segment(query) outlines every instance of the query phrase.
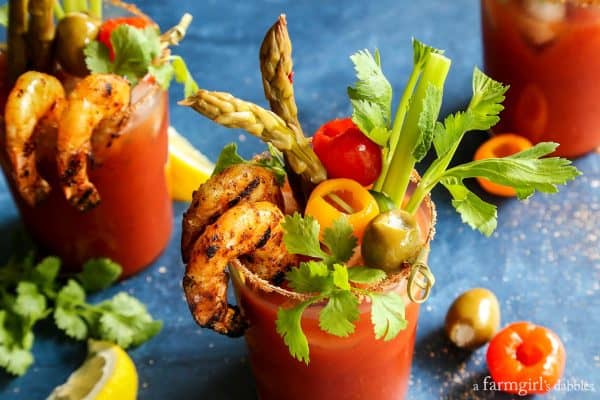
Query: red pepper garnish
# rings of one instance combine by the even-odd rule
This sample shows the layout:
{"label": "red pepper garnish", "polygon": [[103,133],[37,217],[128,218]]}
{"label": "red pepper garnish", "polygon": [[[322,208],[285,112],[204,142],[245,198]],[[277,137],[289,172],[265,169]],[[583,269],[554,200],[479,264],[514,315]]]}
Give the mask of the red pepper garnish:
{"label": "red pepper garnish", "polygon": [[137,16],[131,17],[123,17],[108,19],[104,21],[99,30],[97,40],[108,47],[110,60],[114,61],[115,56],[111,41],[111,34],[119,25],[127,25],[142,29],[148,26],[154,25],[152,21],[146,18]]}
{"label": "red pepper garnish", "polygon": [[355,180],[364,186],[372,184],[378,177],[381,172],[382,164],[382,149],[363,134],[350,118],[332,120],[320,127],[313,137],[313,149],[323,164],[330,178],[347,178]]}
{"label": "red pepper garnish", "polygon": [[555,333],[544,327],[527,322],[517,322],[509,325],[500,331],[490,342],[486,357],[489,371],[498,388],[506,392],[523,395],[549,392],[558,381],[564,372],[566,354],[565,349],[560,339]]}

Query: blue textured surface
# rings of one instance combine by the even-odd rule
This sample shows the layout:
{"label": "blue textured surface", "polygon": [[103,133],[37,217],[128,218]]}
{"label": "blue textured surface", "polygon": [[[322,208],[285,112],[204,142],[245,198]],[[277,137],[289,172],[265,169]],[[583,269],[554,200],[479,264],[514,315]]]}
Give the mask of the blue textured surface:
{"label": "blue textured surface", "polygon": [[[438,280],[431,299],[422,307],[409,395],[413,399],[510,398],[494,392],[473,391],[473,384],[481,385],[486,372],[484,348],[472,353],[458,351],[448,344],[441,333],[445,311],[456,295],[469,288],[480,286],[491,288],[501,301],[503,323],[526,319],[551,327],[561,336],[569,352],[564,380],[590,383],[600,391],[600,314],[600,154],[591,154],[574,162],[586,174],[553,197],[537,195],[527,202],[491,200],[500,204],[498,230],[490,240],[464,226],[450,206],[445,192],[434,193],[440,216],[429,262]],[[409,37],[414,36],[445,50],[453,61],[442,113],[453,111],[469,100],[471,68],[481,63],[479,8],[474,0],[432,0],[416,2],[392,0],[331,2],[303,1],[146,1],[138,2],[164,28],[176,22],[183,11],[191,11],[196,18],[185,41],[176,51],[185,57],[201,87],[229,91],[245,99],[264,104],[257,54],[264,33],[281,12],[287,12],[290,32],[294,45],[296,97],[305,131],[310,133],[326,120],[350,113],[345,87],[353,81],[353,71],[348,56],[357,49],[380,47],[384,66],[396,92],[400,92],[412,62]],[[183,268],[179,253],[181,215],[186,205],[176,204],[173,224],[176,229],[168,250],[146,271],[100,295],[99,299],[124,289],[142,299],[156,317],[164,320],[164,329],[155,339],[131,352],[139,371],[141,399],[255,399],[254,386],[246,359],[244,341],[229,339],[197,327],[191,319],[180,286]],[[0,399],[34,399],[43,398],[84,360],[86,346],[57,335],[47,326],[39,326],[34,347],[35,365],[22,378],[12,378],[0,372]],[[181,93],[180,87],[172,87],[172,124],[214,161],[224,143],[237,141],[246,156],[263,149],[258,141],[241,132],[223,129],[175,104]],[[0,261],[9,256],[9,236],[19,225],[18,215],[4,181],[0,176]],[[598,399],[598,393],[554,391],[548,398],[567,399]],[[463,148],[461,157],[468,160],[483,136],[474,135]]]}

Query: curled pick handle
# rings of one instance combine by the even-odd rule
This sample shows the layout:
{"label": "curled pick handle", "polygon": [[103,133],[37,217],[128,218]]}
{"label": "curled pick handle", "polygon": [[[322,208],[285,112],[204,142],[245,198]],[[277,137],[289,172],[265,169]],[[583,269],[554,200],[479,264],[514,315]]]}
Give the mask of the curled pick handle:
{"label": "curled pick handle", "polygon": [[427,264],[426,261],[429,251],[429,247],[426,245],[420,253],[415,262],[410,268],[410,270],[407,285],[407,292],[410,300],[415,303],[423,303],[428,299],[431,289],[435,283],[435,278]]}

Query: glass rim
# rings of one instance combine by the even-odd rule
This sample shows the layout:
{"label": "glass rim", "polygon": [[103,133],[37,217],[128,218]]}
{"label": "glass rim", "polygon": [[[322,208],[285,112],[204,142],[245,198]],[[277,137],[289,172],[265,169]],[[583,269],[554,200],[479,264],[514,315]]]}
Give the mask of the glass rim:
{"label": "glass rim", "polygon": [[[248,269],[246,266],[237,259],[234,259],[230,264],[231,273],[239,275],[239,279],[242,285],[254,292],[261,292],[267,294],[277,294],[291,300],[300,301],[305,301],[312,297],[312,294],[300,293],[277,286],[261,278]],[[366,289],[378,292],[382,292],[392,289],[403,282],[408,280],[411,268],[413,264],[408,263],[399,271],[394,273],[388,274],[388,278],[377,284],[366,286]],[[435,227],[437,219],[437,215],[435,206],[429,193],[424,199],[419,209],[425,208],[430,214],[430,224],[425,241],[424,250],[428,251],[431,242],[435,235]],[[410,179],[411,183],[416,184],[420,181],[420,177],[417,171],[413,169]]]}

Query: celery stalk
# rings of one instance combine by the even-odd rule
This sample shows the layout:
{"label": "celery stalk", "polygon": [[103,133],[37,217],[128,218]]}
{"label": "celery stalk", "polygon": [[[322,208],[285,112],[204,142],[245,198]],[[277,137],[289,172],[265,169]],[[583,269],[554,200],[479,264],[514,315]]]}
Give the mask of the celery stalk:
{"label": "celery stalk", "polygon": [[65,14],[65,13],[59,0],[55,0],[54,2],[53,9],[54,14],[57,20],[59,20],[63,18]]}
{"label": "celery stalk", "polygon": [[77,11],[81,12],[85,12],[89,9],[88,8],[87,0],[77,0],[76,3]]}
{"label": "celery stalk", "polygon": [[409,102],[419,78],[423,70],[423,65],[419,64],[414,66],[404,91],[396,112],[389,141],[389,150],[386,157],[383,161],[382,170],[379,177],[375,183],[373,189],[377,191],[381,191],[389,169],[390,163],[396,148],[400,134],[409,106]]}
{"label": "celery stalk", "polygon": [[63,3],[64,12],[67,13],[77,11],[77,0],[64,0]]}
{"label": "celery stalk", "polygon": [[92,17],[102,20],[102,0],[90,0],[90,13]]}
{"label": "celery stalk", "polygon": [[409,182],[410,176],[416,162],[413,156],[413,151],[419,139],[419,132],[418,123],[419,117],[423,108],[423,101],[425,97],[427,88],[430,84],[443,91],[444,83],[450,68],[451,61],[443,55],[435,53],[430,53],[421,77],[411,101],[405,121],[402,127],[396,148],[391,160],[387,174],[384,179],[382,191],[388,195],[398,207],[401,207]]}

